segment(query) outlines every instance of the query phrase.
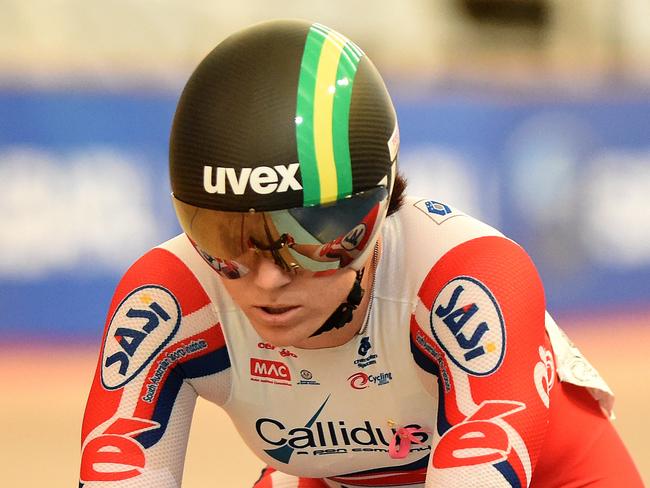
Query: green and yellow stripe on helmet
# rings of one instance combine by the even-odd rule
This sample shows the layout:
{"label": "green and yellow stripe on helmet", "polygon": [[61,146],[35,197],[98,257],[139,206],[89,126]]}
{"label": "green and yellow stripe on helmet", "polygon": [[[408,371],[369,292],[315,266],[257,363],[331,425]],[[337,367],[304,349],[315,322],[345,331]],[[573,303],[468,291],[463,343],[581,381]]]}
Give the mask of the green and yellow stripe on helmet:
{"label": "green and yellow stripe on helmet", "polygon": [[352,193],[352,176],[348,134],[350,107],[353,84],[358,65],[363,53],[356,45],[340,34],[320,24],[313,24],[307,36],[301,64],[298,88],[296,115],[296,139],[301,172],[305,206],[322,204],[335,201]]}

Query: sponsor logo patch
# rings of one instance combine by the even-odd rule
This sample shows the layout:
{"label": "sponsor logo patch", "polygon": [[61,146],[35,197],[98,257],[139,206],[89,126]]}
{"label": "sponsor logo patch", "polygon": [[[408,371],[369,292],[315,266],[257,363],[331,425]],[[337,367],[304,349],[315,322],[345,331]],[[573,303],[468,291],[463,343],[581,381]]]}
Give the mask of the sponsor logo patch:
{"label": "sponsor logo patch", "polygon": [[143,370],[148,363],[158,354],[177,332],[181,319],[181,311],[179,303],[169,290],[160,286],[148,285],[133,290],[118,306],[110,322],[106,336],[102,358],[101,380],[104,387],[110,390],[121,388]]}
{"label": "sponsor logo patch", "polygon": [[364,372],[358,372],[348,377],[351,388],[359,390],[367,388],[372,385],[381,386],[389,383],[392,379],[392,372],[384,372],[377,374],[367,374]]}
{"label": "sponsor logo patch", "polygon": [[525,409],[526,405],[522,402],[505,400],[489,400],[480,404],[474,413],[461,422],[453,426],[443,434],[431,458],[432,465],[437,469],[453,468],[486,464],[496,464],[507,459],[512,447],[507,431],[499,423],[503,418]]}
{"label": "sponsor logo patch", "polygon": [[443,353],[439,351],[439,347],[426,335],[425,335],[418,326],[415,338],[416,342],[420,347],[429,357],[435,361],[438,367],[440,376],[439,380],[441,380],[446,393],[451,390],[451,380],[445,359]]}
{"label": "sponsor logo patch", "polygon": [[497,371],[503,360],[506,346],[505,325],[500,308],[491,291],[482,282],[470,277],[457,277],[446,284],[436,298],[431,310],[430,323],[432,332],[439,345],[447,354],[453,363],[467,373],[476,376],[487,376]]}
{"label": "sponsor logo patch", "polygon": [[135,418],[118,418],[105,429],[102,434],[84,443],[80,478],[82,482],[116,482],[126,480],[141,475],[145,469],[146,459],[144,449],[141,444],[134,439],[137,435],[160,427],[159,423],[147,419]]}
{"label": "sponsor logo patch", "polygon": [[[289,350],[285,348],[282,348],[278,350],[278,352],[282,357],[287,357],[298,358],[297,354],[296,354]],[[277,347],[267,342],[259,342],[257,346],[260,349],[269,350],[273,350],[273,351],[278,349]]]}
{"label": "sponsor logo patch", "polygon": [[360,344],[358,350],[358,354],[361,356],[365,356],[371,348],[372,347],[369,336],[366,336],[361,339]]}
{"label": "sponsor logo patch", "polygon": [[444,203],[433,200],[421,200],[414,204],[414,206],[423,212],[439,225],[450,218],[461,215],[463,214],[453,209]]}
{"label": "sponsor logo patch", "polygon": [[[290,420],[267,417],[258,418],[255,424],[257,436],[269,447],[263,450],[267,455],[284,464],[289,464],[294,456],[323,456],[356,453],[374,454],[379,452],[384,457],[388,452],[388,446],[397,431],[384,425],[378,426],[369,419],[360,419],[353,422],[338,418],[321,417],[329,398],[329,395],[306,422],[297,425]],[[411,452],[429,453],[431,438],[426,432],[419,432],[414,434],[424,445],[411,448]],[[405,426],[422,429],[419,424],[413,423]]]}
{"label": "sponsor logo patch", "polygon": [[291,374],[289,368],[284,362],[268,360],[257,358],[250,358],[250,368],[251,380],[255,381],[291,386]]}
{"label": "sponsor logo patch", "polygon": [[145,381],[146,394],[141,399],[148,403],[152,403],[156,397],[156,395],[163,379],[167,373],[177,362],[193,356],[209,347],[207,343],[203,338],[179,345],[167,353],[163,353],[158,357],[154,363],[155,369],[153,373]]}
{"label": "sponsor logo patch", "polygon": [[369,337],[366,336],[361,339],[360,344],[357,351],[360,357],[354,360],[354,364],[360,368],[364,368],[377,363],[378,354],[368,354],[368,353],[372,347]]}
{"label": "sponsor logo patch", "polygon": [[301,378],[297,383],[297,384],[302,385],[320,385],[320,383],[314,379],[313,374],[312,372],[306,369],[302,369],[300,372],[300,376]]}

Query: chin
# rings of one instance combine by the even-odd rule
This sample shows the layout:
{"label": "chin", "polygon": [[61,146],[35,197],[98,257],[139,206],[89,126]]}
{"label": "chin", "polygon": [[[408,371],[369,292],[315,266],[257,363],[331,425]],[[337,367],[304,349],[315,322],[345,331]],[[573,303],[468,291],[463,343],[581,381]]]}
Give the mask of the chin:
{"label": "chin", "polygon": [[259,336],[267,342],[269,342],[275,346],[292,346],[295,342],[303,339],[303,334],[300,334],[296,329],[299,327],[288,325],[275,325],[271,326],[264,324],[259,324],[253,323],[253,327]]}
{"label": "chin", "polygon": [[310,328],[304,327],[303,324],[297,325],[277,325],[271,326],[253,323],[253,327],[261,338],[270,343],[276,346],[286,347],[291,346],[296,346],[308,339],[313,332],[313,330],[317,330],[317,326]]}

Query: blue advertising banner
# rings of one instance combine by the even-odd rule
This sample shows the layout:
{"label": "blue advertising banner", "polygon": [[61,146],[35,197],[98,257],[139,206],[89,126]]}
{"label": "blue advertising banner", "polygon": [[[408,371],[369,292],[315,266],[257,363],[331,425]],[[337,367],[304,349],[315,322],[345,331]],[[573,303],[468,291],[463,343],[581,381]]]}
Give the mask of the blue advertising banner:
{"label": "blue advertising banner", "polygon": [[[536,262],[546,286],[550,311],[620,310],[648,306],[650,295],[650,130],[650,98],[632,95],[577,99],[488,99],[450,94],[396,101],[402,138],[400,165],[409,180],[409,192],[448,204],[487,221],[524,246]],[[179,232],[171,206],[167,176],[168,136],[177,95],[148,93],[0,91],[0,324],[3,339],[25,334],[55,340],[98,339],[114,287],[129,264],[147,249]]]}

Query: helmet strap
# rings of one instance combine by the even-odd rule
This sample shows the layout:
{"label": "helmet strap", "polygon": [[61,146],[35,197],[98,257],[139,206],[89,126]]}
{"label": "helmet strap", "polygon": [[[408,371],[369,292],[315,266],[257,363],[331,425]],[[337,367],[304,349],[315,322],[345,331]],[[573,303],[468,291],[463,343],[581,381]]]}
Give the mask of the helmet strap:
{"label": "helmet strap", "polygon": [[361,286],[361,282],[365,268],[360,269],[362,270],[357,271],[355,281],[347,297],[345,302],[341,303],[320,328],[313,333],[310,337],[314,337],[331,330],[341,328],[352,320],[353,313],[361,302],[364,294],[364,290]]}

